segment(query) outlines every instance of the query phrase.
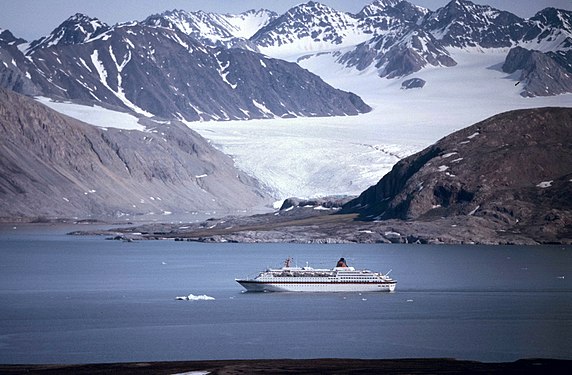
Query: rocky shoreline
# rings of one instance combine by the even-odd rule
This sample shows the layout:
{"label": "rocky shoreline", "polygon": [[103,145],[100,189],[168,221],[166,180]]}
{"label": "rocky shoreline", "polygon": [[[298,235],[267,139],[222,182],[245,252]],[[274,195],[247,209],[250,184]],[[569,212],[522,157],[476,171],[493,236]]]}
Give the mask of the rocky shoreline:
{"label": "rocky shoreline", "polygon": [[458,374],[566,374],[572,363],[568,360],[544,359],[524,359],[512,362],[487,363],[472,361],[435,358],[437,359],[370,359],[288,359],[266,360],[227,360],[172,362],[146,362],[64,365],[0,365],[0,373],[8,375],[23,374],[73,374],[77,375],[86,374],[107,374],[111,373],[132,374],[152,373],[159,374],[196,373],[201,374],[223,374],[227,375],[242,374],[336,374],[340,375],[349,374],[376,373],[401,374],[433,374],[437,373]]}
{"label": "rocky shoreline", "polygon": [[128,227],[114,228],[107,230],[84,230],[71,232],[72,235],[102,235],[109,239],[128,241],[145,240],[166,240],[207,242],[220,243],[224,242],[239,243],[313,243],[320,244],[333,243],[361,243],[365,244],[378,243],[455,244],[512,245],[572,244],[572,239],[558,239],[540,227],[528,226],[509,226],[474,216],[460,216],[446,217],[425,221],[410,221],[394,219],[379,221],[364,221],[359,219],[356,214],[341,214],[334,209],[326,210],[313,207],[292,207],[272,213],[249,216],[231,216],[218,219],[212,218],[199,223],[154,223]]}

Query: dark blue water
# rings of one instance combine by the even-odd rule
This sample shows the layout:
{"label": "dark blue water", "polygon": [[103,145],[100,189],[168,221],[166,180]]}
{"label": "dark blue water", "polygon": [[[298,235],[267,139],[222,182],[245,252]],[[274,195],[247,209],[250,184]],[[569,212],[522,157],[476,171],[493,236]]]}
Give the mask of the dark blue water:
{"label": "dark blue water", "polygon": [[[340,357],[366,358],[445,357],[486,361],[512,361],[520,358],[541,357],[572,359],[572,248],[560,246],[521,247],[380,245],[202,244],[188,242],[156,241],[125,243],[94,237],[75,237],[62,235],[66,230],[77,229],[45,226],[0,227],[0,363],[68,363],[219,359]],[[291,256],[301,265],[331,268],[342,255],[352,266],[385,272],[392,269],[391,275],[398,281],[396,293],[301,294],[297,293],[244,293],[234,278],[252,275],[269,266],[278,267],[287,256]],[[192,294],[214,296],[214,301],[177,301],[174,297]]]}

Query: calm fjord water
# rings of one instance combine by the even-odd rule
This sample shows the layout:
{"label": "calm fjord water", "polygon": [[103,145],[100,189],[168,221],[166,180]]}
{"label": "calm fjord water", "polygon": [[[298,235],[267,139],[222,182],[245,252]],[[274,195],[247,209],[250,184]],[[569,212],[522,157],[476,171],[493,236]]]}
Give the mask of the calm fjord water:
{"label": "calm fjord water", "polygon": [[[67,363],[223,359],[344,357],[363,358],[446,357],[487,361],[506,361],[534,357],[572,359],[572,248],[563,246],[495,246],[362,245],[208,244],[168,241],[124,242],[106,241],[99,237],[73,237],[62,234],[71,228],[45,226],[2,226],[0,230],[0,363]],[[291,256],[301,265],[331,268],[342,255],[355,267],[390,273],[398,281],[396,293],[261,293],[244,293],[234,278],[254,275],[268,266],[279,267],[286,256]],[[212,301],[177,301],[175,297],[191,294],[214,296]]]}

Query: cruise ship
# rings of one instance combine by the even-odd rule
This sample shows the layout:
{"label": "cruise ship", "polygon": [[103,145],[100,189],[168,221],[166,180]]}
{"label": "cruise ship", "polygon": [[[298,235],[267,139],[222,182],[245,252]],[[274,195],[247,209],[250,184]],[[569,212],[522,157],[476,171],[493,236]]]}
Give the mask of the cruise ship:
{"label": "cruise ship", "polygon": [[348,267],[344,258],[340,259],[333,269],[316,269],[308,266],[302,267],[291,266],[292,259],[288,258],[281,269],[274,269],[270,268],[258,274],[254,279],[236,279],[237,282],[250,292],[394,292],[397,282],[388,276],[390,271],[386,274],[364,270],[357,270],[353,267]]}

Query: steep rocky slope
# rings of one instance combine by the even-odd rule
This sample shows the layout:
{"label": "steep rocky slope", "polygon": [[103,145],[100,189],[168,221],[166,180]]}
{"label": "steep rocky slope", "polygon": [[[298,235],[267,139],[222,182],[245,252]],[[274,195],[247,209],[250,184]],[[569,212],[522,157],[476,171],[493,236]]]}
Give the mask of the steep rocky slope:
{"label": "steep rocky slope", "polygon": [[180,123],[174,122],[159,124],[148,120],[144,123],[147,131],[96,128],[55,112],[31,99],[0,88],[0,194],[0,216],[6,219],[46,217],[51,218],[71,217],[88,218],[118,217],[130,215],[181,213],[204,210],[245,210],[268,203],[268,198],[254,180],[235,169],[232,160],[210,146],[203,138]]}
{"label": "steep rocky slope", "polygon": [[520,71],[519,81],[516,84],[522,84],[523,88],[521,95],[527,97],[556,95],[572,92],[572,71],[569,67],[572,62],[570,58],[572,51],[557,53],[543,53],[539,51],[530,50],[520,47],[516,47],[510,50],[502,67],[503,71],[511,74]]}
{"label": "steep rocky slope", "polygon": [[433,221],[442,217],[473,216],[495,223],[501,229],[533,233],[551,232],[555,237],[572,236],[572,108],[541,108],[537,109],[512,111],[498,115],[447,136],[430,147],[397,163],[392,170],[375,185],[344,206],[344,212],[358,212],[363,219],[372,220],[401,219],[411,221]]}

